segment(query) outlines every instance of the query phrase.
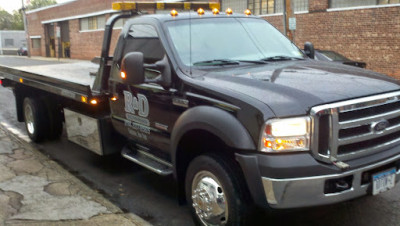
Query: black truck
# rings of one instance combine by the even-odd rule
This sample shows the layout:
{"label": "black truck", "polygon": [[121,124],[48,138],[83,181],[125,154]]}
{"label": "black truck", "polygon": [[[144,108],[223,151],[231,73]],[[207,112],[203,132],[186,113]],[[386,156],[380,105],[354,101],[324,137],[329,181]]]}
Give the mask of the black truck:
{"label": "black truck", "polygon": [[[331,204],[370,194],[375,195],[394,187],[400,178],[400,84],[395,79],[370,71],[354,67],[313,60],[313,46],[307,42],[304,53],[265,20],[251,15],[233,13],[229,10],[220,14],[218,4],[188,3],[114,3],[114,8],[122,12],[110,18],[106,24],[104,40],[99,69],[91,64],[76,63],[34,67],[0,67],[2,85],[14,89],[18,120],[25,122],[28,135],[34,141],[59,138],[65,126],[68,139],[102,156],[118,152],[124,157],[160,175],[173,175],[178,185],[180,201],[186,201],[192,210],[195,221],[203,225],[236,225],[245,223],[255,206],[271,209],[286,209]],[[120,35],[113,56],[108,56],[113,24],[119,19],[129,17]],[[153,8],[175,8],[167,15],[142,15],[140,9]],[[194,10],[184,13],[176,11],[179,7]],[[206,8],[213,11],[204,12]]]}

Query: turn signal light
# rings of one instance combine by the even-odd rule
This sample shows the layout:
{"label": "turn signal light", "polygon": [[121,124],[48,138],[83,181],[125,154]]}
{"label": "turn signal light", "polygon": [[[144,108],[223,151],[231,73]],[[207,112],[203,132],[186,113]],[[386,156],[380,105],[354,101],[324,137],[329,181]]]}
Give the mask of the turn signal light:
{"label": "turn signal light", "polygon": [[117,99],[118,98],[114,96],[112,97],[111,98],[112,101],[116,101]]}
{"label": "turn signal light", "polygon": [[178,11],[174,9],[172,11],[171,9],[170,15],[174,17],[178,15]]}
{"label": "turn signal light", "polygon": [[227,15],[229,15],[233,14],[233,10],[231,8],[227,8],[225,12],[226,12]]}

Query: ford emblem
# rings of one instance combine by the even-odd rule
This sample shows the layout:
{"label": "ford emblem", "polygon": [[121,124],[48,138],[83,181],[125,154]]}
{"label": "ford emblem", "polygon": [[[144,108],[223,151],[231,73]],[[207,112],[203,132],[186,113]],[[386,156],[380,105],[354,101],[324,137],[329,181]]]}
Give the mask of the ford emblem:
{"label": "ford emblem", "polygon": [[383,131],[389,126],[389,122],[386,120],[380,120],[382,121],[373,122],[371,125],[371,131],[374,132],[378,133]]}

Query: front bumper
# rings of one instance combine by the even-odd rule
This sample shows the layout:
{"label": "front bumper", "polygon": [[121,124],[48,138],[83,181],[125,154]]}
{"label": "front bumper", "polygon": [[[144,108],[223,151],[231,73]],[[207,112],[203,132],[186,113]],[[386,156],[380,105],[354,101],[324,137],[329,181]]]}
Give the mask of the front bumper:
{"label": "front bumper", "polygon": [[[371,182],[367,183],[362,183],[362,177],[363,173],[385,166],[400,159],[400,155],[396,157],[365,167],[339,174],[310,177],[287,179],[277,179],[262,177],[262,181],[266,197],[270,207],[278,209],[302,207],[314,206],[335,203],[352,199],[372,193],[371,192]],[[325,191],[326,182],[330,180],[345,178],[350,176],[352,179],[351,187],[341,192],[326,193]],[[396,172],[396,184],[400,179],[400,171],[397,167]]]}
{"label": "front bumper", "polygon": [[[307,158],[306,155],[273,157],[257,156],[247,157],[235,155],[242,168],[250,191],[254,201],[260,206],[269,207],[276,209],[282,209],[317,206],[336,203],[352,199],[372,193],[372,189],[371,174],[396,167],[396,183],[400,181],[400,155],[397,150],[397,155],[393,155],[368,164],[358,165],[346,171],[342,171],[332,165],[328,165],[315,161],[310,155]],[[328,181],[332,181],[344,178],[351,178],[350,187],[344,190],[335,192],[327,192],[326,188]],[[357,163],[362,161],[358,158]],[[282,168],[277,169],[278,165]],[[287,164],[282,166],[285,162]]]}

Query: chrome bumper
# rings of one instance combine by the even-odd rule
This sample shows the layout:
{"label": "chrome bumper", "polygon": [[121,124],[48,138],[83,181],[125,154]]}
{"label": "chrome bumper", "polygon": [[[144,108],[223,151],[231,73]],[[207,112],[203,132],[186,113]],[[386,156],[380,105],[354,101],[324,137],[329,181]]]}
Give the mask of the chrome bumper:
{"label": "chrome bumper", "polygon": [[[312,177],[308,177],[285,179],[277,179],[262,177],[262,181],[266,197],[270,207],[278,209],[305,207],[315,206],[336,203],[356,198],[368,194],[368,188],[371,184],[361,184],[362,173],[385,165],[400,159],[400,155],[397,156],[372,165],[360,168],[339,174],[328,175]],[[352,187],[349,189],[341,192],[326,194],[324,192],[325,182],[330,179],[336,179],[353,175]],[[400,181],[400,170],[397,170],[396,175],[396,183]]]}

